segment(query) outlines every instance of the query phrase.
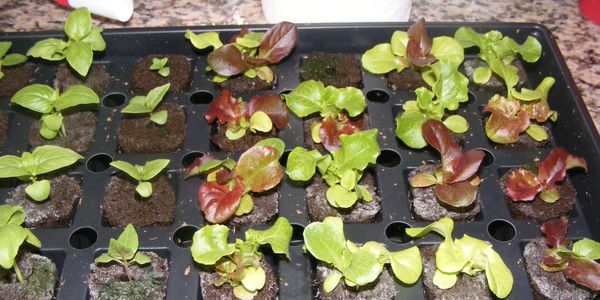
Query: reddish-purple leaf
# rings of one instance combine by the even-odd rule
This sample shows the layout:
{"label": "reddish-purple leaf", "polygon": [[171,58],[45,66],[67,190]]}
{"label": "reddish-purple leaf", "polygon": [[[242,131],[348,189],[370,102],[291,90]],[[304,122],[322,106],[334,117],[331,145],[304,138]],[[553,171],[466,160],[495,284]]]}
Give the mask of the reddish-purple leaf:
{"label": "reddish-purple leaf", "polygon": [[441,156],[443,173],[452,174],[452,161],[461,156],[461,147],[453,141],[449,131],[443,123],[437,120],[426,120],[422,125],[422,132],[427,143],[437,150]]}
{"label": "reddish-purple leaf", "polygon": [[268,146],[257,146],[255,145],[243,153],[240,157],[234,170],[234,174],[242,178],[245,188],[245,192],[249,191],[260,192],[268,190],[276,186],[281,180],[283,176],[283,170],[279,162],[279,153],[275,148]]}
{"label": "reddish-purple leaf", "polygon": [[592,260],[588,259],[582,259],[574,257],[570,257],[568,260],[568,267],[562,271],[566,278],[570,279],[580,285],[584,286],[588,288],[594,292],[600,291],[600,264]]}
{"label": "reddish-purple leaf", "polygon": [[239,104],[237,99],[231,96],[231,91],[224,89],[218,97],[209,104],[205,116],[206,119],[209,124],[213,123],[215,119],[218,119],[219,124],[231,123],[238,124],[243,115]]}
{"label": "reddish-purple leaf", "polygon": [[552,150],[550,154],[538,165],[538,176],[545,188],[553,188],[556,182],[563,181],[566,174],[567,169],[577,167],[581,167],[587,170],[587,163],[585,159],[571,154],[563,148],[559,147]]}
{"label": "reddish-purple leaf", "polygon": [[546,242],[549,247],[553,248],[557,248],[561,246],[567,247],[568,243],[567,237],[568,225],[568,218],[564,216],[559,219],[552,219],[547,221],[542,224],[540,228],[542,232],[546,235]]}
{"label": "reddish-purple leaf", "polygon": [[279,95],[266,95],[262,96],[253,96],[247,105],[247,115],[249,119],[251,115],[258,111],[262,111],[267,114],[275,126],[280,130],[284,129],[287,124],[289,117],[288,109],[285,103],[284,103]]}
{"label": "reddish-purple leaf", "polygon": [[549,108],[549,107],[541,103],[532,103],[525,106],[525,111],[526,109],[531,119],[535,119],[538,122],[544,122],[552,115],[552,111]]}
{"label": "reddish-purple leaf", "polygon": [[229,190],[228,184],[224,185],[221,185],[216,182],[206,182],[201,185],[199,189],[199,197],[200,207],[204,214],[206,220],[212,223],[221,223],[233,216],[239,205],[242,196],[244,192],[244,186],[240,179],[236,176],[233,190]]}
{"label": "reddish-purple leaf", "polygon": [[519,135],[529,127],[530,123],[530,117],[526,110],[522,110],[519,101],[505,98],[501,96],[494,96],[488,103],[483,111],[492,113],[486,122],[485,127],[486,134],[492,141],[505,144],[510,143],[516,143],[519,139]]}
{"label": "reddish-purple leaf", "polygon": [[418,66],[425,66],[432,63],[436,61],[436,58],[432,55],[430,53],[432,46],[432,40],[427,33],[425,25],[425,20],[422,18],[410,27],[407,33],[409,38],[407,45],[407,55],[408,59],[413,65]]}
{"label": "reddish-purple leaf", "polygon": [[215,160],[217,159],[213,156],[209,154],[196,158],[188,167],[187,166],[184,172],[184,178],[185,178],[199,174],[198,169],[201,165],[209,161]]}
{"label": "reddish-purple leaf", "polygon": [[514,201],[529,201],[533,200],[538,193],[542,191],[543,187],[536,175],[532,172],[524,169],[516,169],[509,174],[508,179],[506,185],[506,192],[509,197]]}
{"label": "reddish-purple leaf", "polygon": [[477,187],[465,181],[462,181],[447,185],[443,184],[437,184],[434,189],[437,197],[441,202],[445,203],[454,207],[467,207],[475,201],[477,193]]}
{"label": "reddish-purple leaf", "polygon": [[248,56],[247,55],[243,55],[243,60],[247,63],[251,65],[252,67],[256,67],[261,65],[265,65],[268,64],[268,60],[264,58]]}
{"label": "reddish-purple leaf", "polygon": [[466,152],[452,161],[452,169],[453,173],[448,175],[446,179],[444,177],[445,183],[453,183],[470,179],[474,175],[476,174],[483,159],[485,155],[484,151],[478,150],[471,150]]}
{"label": "reddish-purple leaf", "polygon": [[277,63],[290,54],[297,42],[297,28],[293,23],[287,22],[281,22],[270,28],[264,35],[259,47],[259,57],[267,59],[270,63]]}
{"label": "reddish-purple leaf", "polygon": [[544,270],[549,271],[558,271],[563,270],[566,266],[568,261],[569,255],[567,252],[558,252],[556,248],[551,248],[545,250],[545,255],[542,259],[541,265]]}
{"label": "reddish-purple leaf", "polygon": [[350,135],[359,131],[361,128],[354,124],[356,123],[346,118],[346,122],[336,120],[336,118],[330,116],[325,118],[324,118],[319,131],[319,135],[324,148],[331,152],[332,151],[338,149],[340,146],[340,140],[339,138],[341,134],[345,134]]}
{"label": "reddish-purple leaf", "polygon": [[238,48],[233,44],[227,44],[223,46],[210,53],[207,58],[209,67],[218,74],[224,76],[231,76],[243,73],[250,68],[243,59],[242,54]]}
{"label": "reddish-purple leaf", "polygon": [[225,168],[222,168],[218,170],[215,175],[216,179],[216,182],[220,185],[226,185],[232,177],[233,174],[229,170]]}

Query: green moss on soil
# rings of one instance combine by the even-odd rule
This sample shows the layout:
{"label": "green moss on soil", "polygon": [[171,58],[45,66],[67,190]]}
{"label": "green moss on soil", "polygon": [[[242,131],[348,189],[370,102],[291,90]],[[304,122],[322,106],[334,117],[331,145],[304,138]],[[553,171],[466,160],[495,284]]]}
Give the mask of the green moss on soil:
{"label": "green moss on soil", "polygon": [[326,59],[319,57],[310,57],[305,59],[301,67],[302,71],[306,74],[305,77],[310,78],[320,78],[324,81],[334,81],[338,75],[338,68],[340,63],[338,57],[333,56],[333,57]]}
{"label": "green moss on soil", "polygon": [[[167,283],[164,278],[152,278],[150,272],[147,272],[143,278],[130,282],[113,282],[99,287],[98,299],[104,300],[121,299],[158,299],[162,298],[164,288]],[[127,295],[127,298],[123,298],[123,295]]]}

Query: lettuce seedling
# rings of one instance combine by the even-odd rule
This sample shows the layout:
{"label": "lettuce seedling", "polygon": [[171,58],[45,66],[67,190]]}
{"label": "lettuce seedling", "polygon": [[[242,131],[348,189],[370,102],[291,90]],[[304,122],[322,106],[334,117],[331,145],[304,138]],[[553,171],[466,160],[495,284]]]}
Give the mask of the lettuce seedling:
{"label": "lettuce seedling", "polygon": [[525,42],[520,45],[514,40],[508,36],[504,36],[499,31],[493,30],[483,34],[479,34],[471,28],[462,26],[456,31],[454,37],[464,48],[468,48],[476,46],[480,49],[479,58],[486,62],[488,66],[479,67],[474,71],[473,78],[474,82],[480,84],[484,84],[488,82],[491,77],[492,72],[502,78],[506,84],[509,95],[517,84],[519,80],[519,73],[517,68],[511,63],[519,56],[527,62],[532,63],[537,61],[540,57],[542,52],[541,45],[537,39],[532,36],[528,36]]}
{"label": "lettuce seedling", "polygon": [[184,171],[185,178],[200,174],[208,174],[206,180],[199,188],[199,197],[200,207],[204,214],[206,220],[213,223],[221,223],[226,221],[234,215],[240,216],[251,212],[254,206],[252,198],[249,192],[261,192],[266,191],[278,185],[283,176],[283,170],[279,160],[285,149],[285,145],[282,140],[275,138],[270,138],[261,141],[244,152],[240,157],[237,163],[230,159],[218,160],[209,155],[198,158]]}
{"label": "lettuce seedling", "polygon": [[440,243],[436,253],[436,270],[433,278],[433,282],[439,289],[448,289],[453,287],[456,283],[458,279],[458,275],[462,273],[472,276],[481,271],[485,271],[487,282],[492,292],[499,298],[506,298],[511,293],[513,282],[513,278],[512,274],[498,253],[492,249],[492,245],[485,241],[477,239],[465,234],[459,239],[452,239],[452,233],[454,224],[452,219],[445,217],[425,227],[415,228],[407,228],[406,233],[412,237],[421,237],[433,231],[441,235],[445,240]]}
{"label": "lettuce seedling", "polygon": [[50,38],[39,41],[31,48],[27,52],[27,56],[37,57],[52,61],[60,61],[66,58],[69,65],[84,78],[87,74],[93,61],[93,51],[102,51],[106,49],[106,44],[101,34],[103,30],[101,27],[92,25],[90,12],[85,8],[76,8],[68,17],[64,26],[65,32],[68,38],[66,42],[60,39]]}
{"label": "lettuce seedling", "polygon": [[546,242],[550,249],[546,251],[545,257],[542,259],[541,268],[548,272],[561,272],[568,279],[572,280],[576,283],[585,287],[596,293],[600,290],[600,264],[594,261],[600,259],[600,243],[586,238],[584,238],[574,243],[571,249],[568,249],[569,241],[567,240],[568,218],[564,216],[560,219],[549,220],[541,225],[541,230],[546,236]]}
{"label": "lettuce seedling", "polygon": [[152,186],[149,181],[155,177],[170,163],[170,159],[159,159],[150,161],[143,165],[133,165],[127,162],[123,161],[114,161],[109,164],[127,174],[134,179],[138,181],[138,185],[136,187],[136,192],[143,198],[149,198],[152,194]]}
{"label": "lettuce seedling", "polygon": [[189,39],[194,47],[198,49],[204,49],[212,46],[214,49],[208,56],[208,66],[207,70],[212,70],[217,73],[213,81],[216,82],[224,82],[231,76],[242,74],[247,77],[252,78],[258,77],[267,82],[272,82],[274,79],[274,75],[269,67],[272,64],[276,64],[289,55],[294,48],[297,42],[297,28],[294,24],[287,22],[282,22],[273,26],[265,33],[254,32],[247,29],[242,29],[239,34],[235,35],[228,44],[223,45],[219,38],[218,33],[212,32],[208,32],[198,35],[188,30],[185,35],[186,39]]}
{"label": "lettuce seedling", "polygon": [[170,68],[168,65],[168,57],[163,57],[165,58],[154,58],[152,59],[152,63],[150,66],[150,70],[157,71],[157,73],[163,77],[168,77],[170,73]]}
{"label": "lettuce seedling", "polygon": [[122,265],[129,281],[133,280],[129,267],[132,264],[144,265],[145,264],[152,263],[150,257],[142,253],[138,252],[139,242],[137,232],[132,224],[128,224],[118,238],[118,239],[111,238],[109,244],[108,252],[102,254],[94,260],[97,263],[106,263],[115,262]]}
{"label": "lettuce seedling", "polygon": [[349,135],[358,132],[362,126],[362,120],[355,121],[349,118],[359,116],[366,109],[365,97],[359,89],[353,87],[337,88],[333,86],[329,86],[325,87],[322,82],[311,80],[301,83],[289,93],[284,95],[288,108],[301,119],[318,112],[324,121],[314,123],[311,129],[312,135],[312,139],[317,143],[323,143],[323,145],[329,152],[339,148],[340,144],[339,135],[344,134]]}
{"label": "lettuce seedling", "polygon": [[535,90],[522,88],[520,92],[513,89],[508,98],[498,95],[492,97],[484,109],[484,112],[489,112],[490,116],[485,123],[485,131],[488,138],[494,142],[502,144],[515,143],[520,139],[520,134],[524,132],[537,141],[543,141],[548,139],[548,134],[544,128],[537,124],[532,124],[531,120],[540,123],[550,120],[555,122],[559,114],[555,111],[550,109],[548,102],[548,92],[555,82],[553,77],[545,77]]}
{"label": "lettuce seedling", "polygon": [[166,124],[168,117],[168,110],[162,110],[154,113],[154,111],[158,105],[163,99],[165,95],[169,89],[172,84],[168,83],[157,87],[150,90],[146,96],[134,96],[126,107],[121,110],[122,113],[135,114],[150,114],[150,121],[158,125],[162,125]]}
{"label": "lettuce seedling", "polygon": [[286,173],[292,180],[307,181],[313,177],[317,169],[329,187],[326,193],[327,202],[334,207],[343,208],[350,208],[359,200],[370,202],[373,198],[369,191],[358,183],[367,167],[371,164],[375,164],[380,151],[377,139],[377,128],[365,131],[360,131],[351,135],[340,134],[340,147],[329,154],[323,155],[317,150],[309,151],[300,147],[293,149],[287,159]]}
{"label": "lettuce seedling", "polygon": [[0,205],[0,254],[0,267],[7,270],[13,268],[20,283],[26,283],[16,261],[16,257],[18,254],[20,247],[26,242],[33,246],[40,248],[42,246],[40,240],[34,235],[30,229],[21,226],[25,219],[25,212],[21,206],[4,205]]}
{"label": "lettuce seedling", "polygon": [[287,109],[279,95],[273,95],[255,96],[247,103],[240,98],[236,99],[229,90],[225,89],[221,93],[216,99],[209,104],[205,116],[206,120],[211,125],[216,119],[220,125],[226,124],[227,128],[226,133],[226,137],[231,140],[236,140],[241,138],[246,134],[249,129],[252,132],[268,132],[272,130],[274,124],[278,130],[282,130],[286,127],[289,116]]}
{"label": "lettuce seedling", "polygon": [[11,104],[16,104],[38,113],[42,114],[41,120],[40,135],[48,140],[54,139],[59,134],[63,136],[67,134],[64,127],[62,111],[72,107],[88,104],[99,104],[99,97],[93,90],[83,85],[76,85],[69,88],[61,93],[58,88],[54,89],[46,85],[38,84],[34,84],[25,87],[18,91],[11,99]]}
{"label": "lettuce seedling", "polygon": [[317,259],[333,267],[338,271],[329,275],[323,283],[323,288],[326,293],[332,292],[343,278],[349,287],[362,286],[374,282],[384,270],[384,265],[389,263],[396,278],[405,284],[411,285],[417,281],[422,272],[422,263],[419,249],[415,246],[401,251],[393,252],[388,251],[383,244],[372,241],[366,242],[360,247],[351,241],[345,239],[342,219],[338,217],[327,217],[321,222],[313,222],[306,227],[303,233],[306,249]]}
{"label": "lettuce seedling", "polygon": [[23,152],[21,157],[10,155],[5,155],[0,157],[0,178],[18,178],[22,180],[29,180],[33,183],[26,187],[25,191],[28,196],[35,201],[41,201],[45,200],[49,197],[51,190],[50,181],[46,179],[42,180],[37,180],[37,176],[44,174],[72,165],[83,157],[73,150],[57,146],[49,145],[36,147],[32,152]]}
{"label": "lettuce seedling", "polygon": [[6,54],[12,45],[12,42],[6,41],[2,41],[0,44],[0,79],[4,78],[4,73],[1,71],[2,67],[6,67],[13,66],[23,63],[27,60],[27,56],[17,53]]}
{"label": "lettuce seedling", "polygon": [[514,201],[532,201],[539,192],[540,198],[546,202],[553,203],[560,199],[560,194],[555,184],[564,180],[567,170],[572,168],[579,167],[584,168],[587,172],[587,163],[585,159],[571,154],[563,148],[559,147],[552,150],[548,156],[537,165],[537,170],[531,170],[520,168],[514,170],[508,175],[508,179],[506,183],[506,192],[510,199]]}
{"label": "lettuce seedling", "polygon": [[411,178],[410,185],[413,187],[427,187],[435,185],[434,190],[439,201],[457,208],[463,207],[467,207],[475,201],[477,194],[477,187],[479,184],[479,179],[476,173],[485,155],[482,150],[472,150],[462,153],[461,147],[453,141],[448,130],[443,123],[435,120],[428,120],[423,123],[422,129],[426,142],[440,153],[442,162],[440,167],[433,173],[426,172],[417,174]]}
{"label": "lettuce seedling", "polygon": [[292,228],[287,219],[283,217],[279,217],[270,229],[260,230],[248,229],[245,234],[245,240],[236,239],[235,243],[228,243],[229,229],[223,225],[212,225],[204,226],[194,234],[191,249],[192,257],[197,263],[211,267],[220,277],[215,283],[216,287],[227,283],[232,286],[234,295],[240,299],[251,299],[265,286],[266,276],[265,271],[261,265],[262,255],[258,247],[269,244],[274,254],[283,254],[288,258],[290,257],[288,248],[292,237]]}

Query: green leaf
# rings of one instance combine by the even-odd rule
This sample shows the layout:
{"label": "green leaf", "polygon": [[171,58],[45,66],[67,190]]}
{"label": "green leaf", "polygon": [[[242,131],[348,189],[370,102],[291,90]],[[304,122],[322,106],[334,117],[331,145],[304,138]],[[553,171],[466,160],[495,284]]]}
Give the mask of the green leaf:
{"label": "green leaf", "polygon": [[340,185],[334,185],[329,187],[326,193],[327,200],[332,206],[337,207],[344,208],[348,208],[354,205],[358,199],[358,197],[356,193],[345,188]]}
{"label": "green leaf", "polygon": [[455,33],[454,38],[465,48],[469,48],[473,46],[477,46],[478,48],[483,49],[485,41],[482,35],[475,32],[472,28],[463,26],[458,29]]}
{"label": "green leaf", "polygon": [[310,80],[301,83],[289,93],[284,95],[288,108],[299,117],[305,117],[313,113],[321,111],[321,104],[325,88],[322,82]]}
{"label": "green leaf", "polygon": [[32,200],[40,202],[45,200],[49,197],[51,190],[51,185],[49,180],[39,180],[41,181],[36,181],[26,187],[25,190],[26,193]]}
{"label": "green leaf", "polygon": [[213,265],[222,257],[232,254],[235,249],[235,244],[228,244],[227,241],[229,231],[227,227],[223,225],[209,225],[203,227],[194,234],[191,248],[190,249],[194,260],[198,263],[206,265]]}
{"label": "green leaf", "polygon": [[169,82],[165,84],[152,89],[147,95],[146,98],[146,107],[153,111],[156,107],[163,99],[165,95],[169,89],[171,85]]}
{"label": "green leaf", "polygon": [[8,224],[20,225],[24,222],[25,218],[25,214],[24,210],[22,206],[2,204],[0,207],[0,226]]}
{"label": "green leaf", "polygon": [[99,104],[99,98],[97,94],[91,89],[86,86],[82,85],[76,85],[69,88],[60,95],[55,104],[56,111],[61,111],[71,107],[80,105],[89,104]]}
{"label": "green leaf", "polygon": [[526,133],[535,140],[538,141],[544,141],[549,139],[548,135],[544,127],[540,126],[536,124],[530,124],[530,126],[526,129]]}
{"label": "green leaf", "polygon": [[12,42],[8,41],[0,41],[0,58],[1,60],[3,56],[4,57],[12,45]]}
{"label": "green leaf", "polygon": [[410,186],[416,188],[422,188],[431,186],[438,183],[438,181],[434,174],[426,172],[422,173],[419,173],[414,175],[410,180]]}
{"label": "green leaf", "polygon": [[560,194],[557,189],[553,188],[549,189],[544,189],[539,195],[542,200],[548,203],[554,203],[560,199]]}
{"label": "green leaf", "polygon": [[118,160],[116,161],[111,161],[110,165],[124,172],[136,180],[142,180],[142,176],[143,176],[134,165],[129,163],[125,161]]}
{"label": "green leaf", "polygon": [[266,277],[264,269],[261,267],[248,266],[244,268],[244,274],[241,280],[242,285],[248,290],[252,292],[259,290],[263,288],[265,284]]}
{"label": "green leaf", "polygon": [[257,76],[264,81],[268,82],[269,83],[273,82],[275,78],[275,76],[273,73],[273,72],[270,67],[266,66],[261,66],[255,68]]}
{"label": "green leaf", "polygon": [[459,115],[451,115],[443,121],[443,124],[451,131],[455,133],[463,133],[467,131],[469,127],[469,125],[465,118]]}
{"label": "green leaf", "polygon": [[390,260],[391,267],[394,274],[402,283],[411,285],[415,283],[419,278],[422,272],[423,267],[420,252],[418,247],[414,246],[407,249],[401,251],[395,252],[391,252],[389,256]]}
{"label": "green leaf", "polygon": [[7,224],[0,227],[0,266],[4,269],[9,269],[13,267],[17,255],[20,247],[23,243],[27,237],[27,230],[18,225],[12,224]]}
{"label": "green leaf", "polygon": [[258,292],[256,291],[252,292],[247,290],[243,285],[238,285],[233,288],[233,293],[235,297],[241,300],[251,300],[256,296]]}
{"label": "green leaf", "polygon": [[221,83],[227,81],[229,78],[229,76],[219,75],[218,74],[214,76],[212,80],[215,83]]}
{"label": "green leaf", "polygon": [[43,122],[39,132],[42,137],[47,140],[51,140],[55,138],[58,134],[58,132],[59,131],[48,128]]}
{"label": "green leaf", "polygon": [[4,73],[0,71],[0,79],[4,78]]}
{"label": "green leaf", "polygon": [[437,221],[432,223],[425,227],[421,227],[407,228],[406,230],[406,234],[412,237],[421,237],[427,234],[432,231],[439,233],[443,237],[447,240],[452,238],[453,225],[453,220],[449,218],[445,217]]}
{"label": "green leaf", "polygon": [[168,77],[170,74],[170,68],[168,67],[163,67],[158,70],[159,75],[161,75],[163,77]]}
{"label": "green leaf", "polygon": [[136,252],[137,252],[139,245],[138,235],[133,225],[129,223],[124,229],[117,239],[117,242],[128,250],[132,254],[130,255],[122,256],[127,260],[131,260]]}
{"label": "green leaf", "polygon": [[439,60],[450,62],[458,66],[463,62],[464,58],[464,51],[462,45],[458,41],[453,38],[445,36],[442,36],[433,38],[432,45],[430,52],[433,56]]}
{"label": "green leaf", "polygon": [[255,146],[267,146],[275,148],[279,154],[280,158],[283,154],[285,150],[285,144],[282,139],[276,138],[268,138],[260,141],[255,144]]}
{"label": "green leaf", "polygon": [[488,62],[490,69],[504,80],[507,87],[507,90],[511,90],[518,83],[519,79],[518,72],[517,68],[512,65],[506,64],[501,61],[502,60],[497,59],[493,59]]}
{"label": "green leaf", "polygon": [[349,135],[340,135],[340,148],[332,152],[333,164],[339,174],[347,170],[354,169],[362,171],[370,164],[375,164],[380,152],[380,148],[377,141],[378,129],[369,129],[371,130],[362,131]]}
{"label": "green leaf", "polygon": [[339,108],[347,111],[349,116],[353,117],[357,116],[362,113],[365,109],[366,106],[364,94],[358,89],[354,87],[344,87],[346,88],[339,89],[339,93],[337,99],[335,99],[335,106]]}
{"label": "green leaf", "polygon": [[584,239],[578,241],[574,243],[572,249],[575,254],[581,257],[584,257],[592,260],[596,260],[600,259],[600,243],[586,238],[582,238]]}
{"label": "green leaf", "polygon": [[392,35],[390,45],[391,43],[391,48],[394,55],[404,57],[406,56],[406,49],[409,39],[407,32],[403,31],[395,31]]}
{"label": "green leaf", "polygon": [[238,37],[235,42],[236,44],[245,48],[257,48],[260,44],[260,40],[251,39],[251,38]]}
{"label": "green leaf", "polygon": [[150,70],[159,70],[164,67],[167,66],[168,61],[168,57],[163,57],[165,58],[153,58],[150,66]]}
{"label": "green leaf", "polygon": [[340,265],[342,259],[342,255],[346,246],[346,240],[344,236],[342,219],[338,217],[327,217],[321,222],[314,222],[307,225],[303,233],[306,249],[317,259],[326,263],[336,265]]}
{"label": "green leaf", "polygon": [[134,96],[130,101],[128,105],[121,110],[121,113],[139,114],[152,112],[153,108],[150,108],[146,106],[146,97],[144,96]]}
{"label": "green leaf", "polygon": [[52,112],[53,108],[54,96],[54,90],[50,87],[45,85],[39,84],[33,84],[23,88],[15,93],[10,102],[21,106],[36,112],[44,114]]}
{"label": "green leaf", "polygon": [[323,288],[325,292],[325,293],[329,293],[335,289],[339,283],[339,282],[343,276],[342,274],[338,272],[333,272],[335,273],[331,273],[324,281],[323,284]]}
{"label": "green leaf", "polygon": [[93,60],[93,52],[91,48],[90,44],[83,42],[72,42],[68,47],[65,52],[66,59],[71,67],[78,73],[83,77],[87,76],[89,70]]}
{"label": "green leaf", "polygon": [[254,69],[250,69],[246,70],[243,74],[245,74],[243,75],[249,78],[255,78],[257,75],[257,71]]}
{"label": "green leaf", "polygon": [[422,134],[421,128],[423,123],[428,119],[423,114],[418,111],[414,111],[406,111],[399,117],[401,118],[396,118],[396,128],[395,132],[396,136],[402,140],[408,147],[415,149],[419,149],[423,148],[428,145]]}
{"label": "green leaf", "polygon": [[223,45],[221,41],[217,32],[207,32],[199,34],[194,34],[191,30],[187,30],[185,34],[185,39],[189,39],[193,46],[198,49],[203,49],[212,46],[216,49],[221,47]]}
{"label": "green leaf", "polygon": [[438,288],[443,289],[448,289],[452,287],[456,284],[457,278],[458,280],[457,274],[453,273],[445,273],[441,271],[437,268],[432,279],[433,282]]}
{"label": "green leaf", "polygon": [[151,121],[158,125],[165,125],[168,119],[168,112],[167,110],[163,110],[153,113],[151,113],[150,118]]}
{"label": "green leaf", "polygon": [[5,56],[4,58],[0,59],[2,62],[2,66],[12,66],[20,64],[26,61],[27,60],[27,56],[17,53],[13,53]]}
{"label": "green leaf", "polygon": [[124,245],[120,243],[116,240],[112,238],[111,237],[109,244],[108,255],[114,258],[115,260],[120,261],[127,261],[134,257],[135,253],[135,251],[133,251]]}
{"label": "green leaf", "polygon": [[63,122],[63,116],[57,113],[53,114],[43,115],[41,119],[42,125],[43,126],[44,126],[50,130],[57,132],[59,131],[62,126]]}
{"label": "green leaf", "polygon": [[486,257],[486,263],[485,268],[487,281],[491,291],[498,297],[502,299],[508,297],[512,289],[513,283],[513,278],[512,274],[508,268],[504,263],[502,259],[497,252],[495,252],[492,248],[488,248],[484,253]]}
{"label": "green leaf", "polygon": [[142,253],[139,252],[135,254],[135,255],[131,260],[131,262],[139,265],[143,265],[146,264],[151,263],[151,258],[148,256]]}
{"label": "green leaf", "polygon": [[384,74],[394,70],[398,72],[402,71],[406,66],[400,61],[402,60],[397,59],[392,50],[392,46],[388,43],[382,43],[384,44],[379,44],[368,50],[362,55],[361,60],[363,68],[370,72],[374,74]]}
{"label": "green leaf", "polygon": [[290,179],[298,181],[306,181],[313,177],[318,160],[323,156],[316,150],[309,151],[301,147],[295,147],[290,153],[288,157],[286,168],[286,173]]}
{"label": "green leaf", "polygon": [[147,162],[143,167],[143,173],[141,179],[145,181],[153,179],[156,176],[164,169],[167,167],[171,160],[167,159],[157,159]]}
{"label": "green leaf", "polygon": [[237,131],[233,131],[235,130],[231,128],[227,128],[226,133],[226,137],[230,140],[237,140],[243,137],[246,133],[246,128],[238,128],[238,130]]}
{"label": "green leaf", "polygon": [[364,246],[357,251],[350,254],[350,262],[348,266],[335,266],[341,271],[345,278],[360,286],[373,282],[380,275],[383,270],[383,263],[379,262],[378,257],[372,252]]}
{"label": "green leaf", "polygon": [[23,167],[22,161],[19,157],[11,155],[5,155],[0,157],[0,178],[13,178],[25,176],[29,176],[30,174],[28,170]]}
{"label": "green leaf", "polygon": [[61,40],[53,38],[49,38],[36,42],[33,47],[28,50],[27,54],[28,56],[37,57],[52,61],[57,61],[61,60],[65,58],[64,53],[65,48],[67,47],[67,43]]}
{"label": "green leaf", "polygon": [[366,202],[369,202],[373,200],[373,197],[369,191],[361,185],[357,184],[355,187],[355,191],[359,199],[361,199]]}
{"label": "green leaf", "polygon": [[51,172],[71,165],[84,158],[76,152],[70,149],[51,145],[46,145],[44,146],[40,146],[33,150],[32,154],[36,167],[36,171],[34,175],[39,175]]}
{"label": "green leaf", "polygon": [[253,210],[254,204],[252,197],[248,194],[244,194],[241,198],[237,210],[235,211],[235,215],[237,216],[241,216],[249,213]]}
{"label": "green leaf", "polygon": [[136,192],[143,198],[147,198],[151,196],[153,191],[152,186],[150,182],[140,182],[136,187]]}
{"label": "green leaf", "polygon": [[64,29],[68,37],[76,41],[80,41],[89,34],[92,28],[91,15],[89,11],[85,8],[78,8],[69,14],[69,15],[65,23]]}
{"label": "green leaf", "polygon": [[484,84],[488,82],[491,77],[492,73],[490,68],[488,67],[477,67],[474,72],[473,75],[473,81],[478,84]]}
{"label": "green leaf", "polygon": [[102,51],[106,49],[106,44],[101,34],[103,30],[101,27],[96,26],[92,25],[92,28],[89,34],[83,39],[82,38],[82,42],[88,43],[93,51]]}
{"label": "green leaf", "polygon": [[254,240],[261,245],[269,244],[274,253],[279,254],[285,254],[289,259],[289,246],[292,236],[292,232],[293,230],[288,220],[284,217],[278,217],[275,223],[269,229],[260,231],[261,230],[248,229],[245,234],[246,241]]}
{"label": "green leaf", "polygon": [[116,260],[111,257],[111,256],[106,253],[104,253],[95,259],[95,263],[108,263]]}
{"label": "green leaf", "polygon": [[357,183],[359,178],[357,172],[353,170],[348,170],[344,171],[341,177],[341,181],[340,182],[341,186],[348,190],[353,190]]}
{"label": "green leaf", "polygon": [[[458,65],[451,62],[439,61],[431,66],[436,76],[437,80],[432,89],[442,107],[452,111],[458,109],[460,103],[468,100],[468,85],[469,81],[468,78],[458,71]],[[439,119],[443,114],[443,110],[440,114]]]}
{"label": "green leaf", "polygon": [[250,121],[250,128],[261,132],[268,132],[272,130],[273,126],[272,122],[268,115],[262,111],[257,111],[251,116]]}
{"label": "green leaf", "polygon": [[532,63],[537,61],[541,56],[542,50],[542,46],[536,38],[532,36],[528,36],[525,42],[521,45],[519,47],[517,51],[526,62]]}

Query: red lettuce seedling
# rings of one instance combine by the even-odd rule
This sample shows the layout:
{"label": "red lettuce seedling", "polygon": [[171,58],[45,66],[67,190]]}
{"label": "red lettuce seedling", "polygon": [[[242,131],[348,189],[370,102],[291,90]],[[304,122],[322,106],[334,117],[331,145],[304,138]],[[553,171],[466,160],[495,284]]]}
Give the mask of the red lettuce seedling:
{"label": "red lettuce seedling", "polygon": [[243,102],[241,98],[235,99],[229,90],[225,89],[216,99],[209,104],[205,117],[208,123],[212,124],[216,119],[220,125],[227,125],[226,135],[229,140],[236,140],[241,138],[249,131],[254,132],[258,131],[263,132],[268,132],[272,130],[273,123],[279,131],[284,129],[289,118],[288,112],[285,104],[279,95],[271,95],[255,96],[247,103]]}
{"label": "red lettuce seedling", "polygon": [[537,165],[537,172],[521,168],[514,170],[508,175],[508,179],[506,185],[506,194],[514,201],[532,201],[539,192],[542,200],[553,203],[560,199],[560,195],[555,184],[564,180],[567,170],[572,168],[579,167],[584,168],[587,172],[587,163],[585,159],[571,154],[563,148],[559,147],[552,150],[550,154],[541,162]]}
{"label": "red lettuce seedling", "polygon": [[543,259],[541,264],[541,268],[548,272],[556,272],[561,271],[565,277],[595,292],[600,291],[600,265],[595,260],[600,259],[600,243],[586,238],[573,243],[572,249],[567,249],[568,243],[567,236],[568,220],[567,216],[560,219],[549,220],[542,224],[541,230],[546,236],[546,242],[550,248]]}
{"label": "red lettuce seedling", "polygon": [[449,131],[442,122],[435,120],[429,120],[423,123],[422,130],[427,143],[437,150],[441,155],[442,164],[440,168],[433,173],[419,173],[412,178],[410,183],[412,187],[427,187],[435,184],[435,194],[440,201],[454,207],[466,207],[472,204],[476,198],[479,181],[476,173],[485,155],[483,151],[479,150],[472,150],[468,151],[463,154],[461,147],[452,140]]}
{"label": "red lettuce seedling", "polygon": [[432,63],[438,60],[430,53],[432,49],[432,39],[428,34],[425,26],[425,22],[424,17],[420,19],[408,29],[408,42],[406,48],[407,55],[408,59],[413,65],[421,67]]}
{"label": "red lettuce seedling", "polygon": [[199,197],[200,207],[204,214],[207,221],[214,223],[222,223],[231,218],[234,214],[239,216],[251,212],[254,204],[250,192],[261,192],[266,191],[278,185],[283,176],[283,170],[279,160],[285,148],[284,142],[275,138],[270,138],[259,142],[241,155],[237,163],[231,159],[217,160],[210,156],[199,157],[185,170],[185,178],[204,173],[208,173],[206,181],[199,188]]}

